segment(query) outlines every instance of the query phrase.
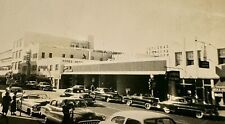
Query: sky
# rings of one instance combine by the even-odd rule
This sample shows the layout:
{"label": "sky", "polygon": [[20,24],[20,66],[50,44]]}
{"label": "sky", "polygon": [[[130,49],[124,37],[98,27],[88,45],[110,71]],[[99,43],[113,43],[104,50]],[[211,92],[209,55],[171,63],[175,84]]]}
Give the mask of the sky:
{"label": "sky", "polygon": [[93,35],[95,40],[94,45],[96,49],[102,49],[125,52],[145,52],[148,47],[159,44],[182,44],[185,40],[187,44],[192,44],[195,39],[208,42],[218,46],[225,45],[225,0],[0,0],[0,52],[12,48],[12,42],[23,37],[26,32],[37,32],[77,39],[75,38],[86,37],[89,35]]}

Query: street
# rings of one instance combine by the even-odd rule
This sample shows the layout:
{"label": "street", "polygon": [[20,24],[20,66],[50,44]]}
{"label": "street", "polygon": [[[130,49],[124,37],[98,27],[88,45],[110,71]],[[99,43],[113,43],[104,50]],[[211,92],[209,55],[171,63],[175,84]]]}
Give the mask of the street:
{"label": "street", "polygon": [[[127,104],[113,103],[109,103],[101,101],[96,101],[96,103],[93,107],[89,107],[89,109],[90,109],[97,113],[103,114],[107,117],[111,115],[116,112],[124,110],[141,110],[150,111],[154,111],[158,113],[165,113],[159,110],[145,110],[144,108],[136,107],[132,107],[125,105]],[[225,120],[224,118],[210,118],[198,119],[191,115],[179,113],[175,113],[177,114],[167,114],[172,118],[176,121],[176,122],[184,124],[224,124]],[[52,99],[59,97],[59,95],[61,95],[63,90],[57,91],[49,91],[31,90],[25,90],[26,95],[27,94],[40,93],[47,94],[51,100]]]}

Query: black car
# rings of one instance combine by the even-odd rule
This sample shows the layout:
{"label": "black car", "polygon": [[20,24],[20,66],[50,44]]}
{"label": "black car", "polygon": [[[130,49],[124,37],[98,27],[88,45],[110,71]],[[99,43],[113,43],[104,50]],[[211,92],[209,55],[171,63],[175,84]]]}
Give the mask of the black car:
{"label": "black car", "polygon": [[111,91],[109,88],[96,88],[91,94],[94,98],[99,100],[103,100],[107,102],[113,101],[116,102],[122,102],[122,96],[121,96],[116,92]]}
{"label": "black car", "polygon": [[217,109],[215,105],[208,104],[201,102],[197,102],[199,101],[195,99],[191,99],[191,100],[184,97],[173,97],[167,101],[164,101],[159,103],[161,108],[162,108],[165,113],[178,112],[180,112],[185,113],[183,112],[193,113],[196,117],[197,118],[203,118],[205,116],[217,116],[218,114],[218,113]]}
{"label": "black car", "polygon": [[160,108],[159,101],[160,103],[159,98],[151,97],[151,96],[147,94],[145,95],[135,95],[129,96],[127,100],[126,101],[127,105],[132,106],[130,105],[135,105],[145,107],[143,108],[150,110],[148,109],[155,108]]}

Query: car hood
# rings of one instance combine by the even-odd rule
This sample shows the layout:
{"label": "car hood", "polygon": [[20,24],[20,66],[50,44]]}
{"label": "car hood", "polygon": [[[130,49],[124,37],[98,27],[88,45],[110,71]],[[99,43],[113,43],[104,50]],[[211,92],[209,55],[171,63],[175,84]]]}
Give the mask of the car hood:
{"label": "car hood", "polygon": [[49,102],[49,100],[47,99],[28,99],[30,100],[25,100],[22,102],[26,102],[30,104],[30,105],[34,105],[42,103]]}

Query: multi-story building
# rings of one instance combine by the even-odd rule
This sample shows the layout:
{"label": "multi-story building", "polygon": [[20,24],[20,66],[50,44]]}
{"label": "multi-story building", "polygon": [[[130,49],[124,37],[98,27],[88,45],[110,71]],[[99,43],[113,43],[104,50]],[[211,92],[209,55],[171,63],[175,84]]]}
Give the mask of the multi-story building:
{"label": "multi-story building", "polygon": [[169,45],[165,44],[167,45],[160,45],[152,46],[148,48],[147,49],[146,53],[148,53],[146,54],[152,57],[164,57],[169,56]]}
{"label": "multi-story building", "polygon": [[11,70],[12,56],[11,57],[12,53],[12,49],[9,50],[5,51],[4,51],[0,53],[0,75],[3,76],[4,75]]}
{"label": "multi-story building", "polygon": [[89,38],[80,40],[76,40],[62,37],[58,37],[45,34],[33,33],[27,33],[24,37],[14,42],[11,55],[11,60],[12,70],[13,74],[19,74],[17,73],[28,75],[42,75],[51,79],[54,86],[58,88],[59,84],[60,76],[64,68],[64,64],[69,63],[84,63],[90,61],[104,61],[111,60],[114,52],[98,50],[94,50],[93,38]]}

